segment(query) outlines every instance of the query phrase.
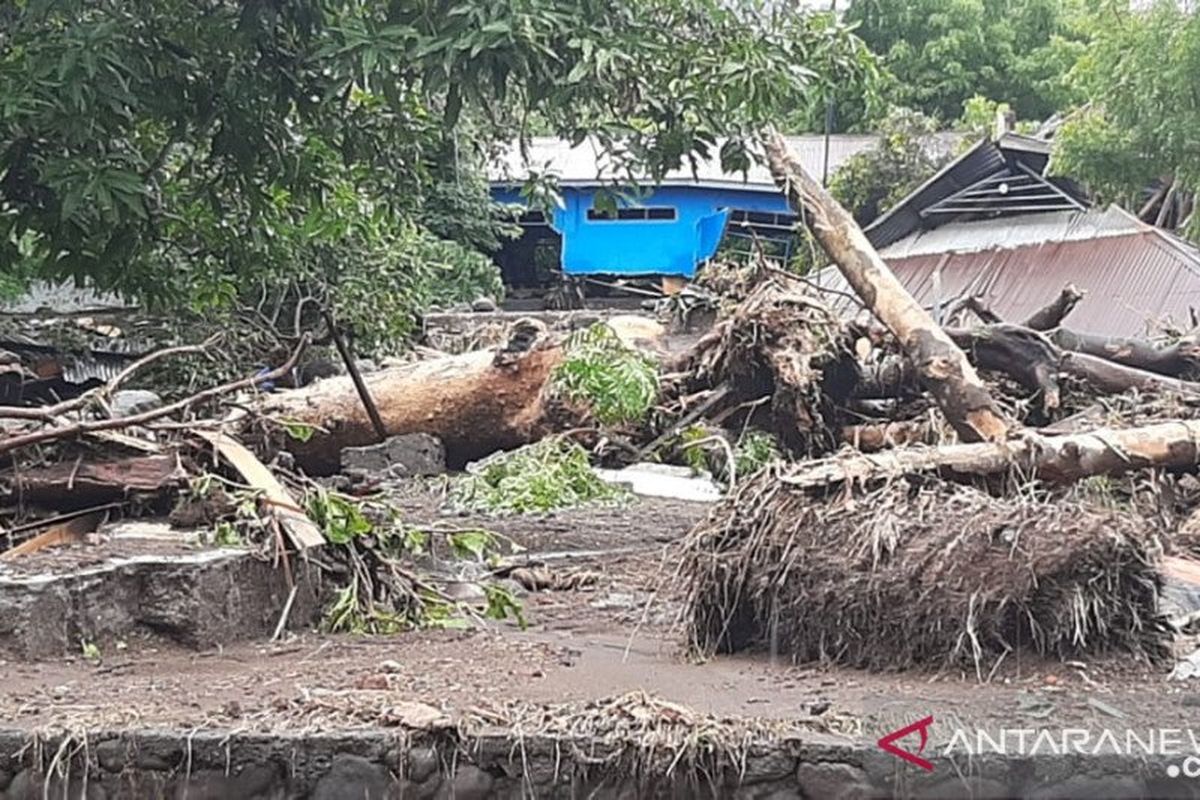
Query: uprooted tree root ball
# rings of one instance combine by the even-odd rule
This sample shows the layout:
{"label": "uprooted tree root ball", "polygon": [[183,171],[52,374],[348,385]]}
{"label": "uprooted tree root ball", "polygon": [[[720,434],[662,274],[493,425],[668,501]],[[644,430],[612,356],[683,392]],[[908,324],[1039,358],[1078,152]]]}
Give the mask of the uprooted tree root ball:
{"label": "uprooted tree root ball", "polygon": [[1156,610],[1159,579],[1152,562],[1155,545],[1135,516],[1069,502],[995,497],[970,487],[939,481],[896,481],[868,495],[850,499],[844,492],[819,500],[781,481],[777,469],[768,469],[742,487],[687,537],[680,574],[689,594],[684,619],[691,645],[701,654],[771,648],[800,662],[823,661],[881,670],[968,664],[983,678],[1009,651],[1022,650],[1061,657],[1117,649],[1152,660],[1163,657],[1170,633]]}
{"label": "uprooted tree root ball", "polygon": [[811,456],[826,453],[837,447],[837,411],[858,383],[858,372],[844,324],[817,294],[798,281],[783,276],[769,276],[762,279],[732,314],[698,344],[682,371],[711,389],[723,385],[733,389],[722,404],[725,409],[744,408],[762,428],[771,430],[794,455]]}

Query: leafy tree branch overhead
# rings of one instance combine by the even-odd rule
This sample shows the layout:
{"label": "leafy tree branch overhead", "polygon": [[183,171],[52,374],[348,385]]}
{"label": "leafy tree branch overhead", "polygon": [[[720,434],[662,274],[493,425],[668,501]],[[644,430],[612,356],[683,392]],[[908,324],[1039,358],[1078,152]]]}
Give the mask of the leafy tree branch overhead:
{"label": "leafy tree branch overhead", "polygon": [[[303,291],[361,283],[383,272],[393,283],[392,312],[427,300],[435,274],[419,275],[431,252],[452,272],[480,273],[475,253],[495,246],[508,229],[496,219],[479,168],[491,144],[520,133],[532,116],[570,138],[596,133],[620,162],[658,175],[713,147],[720,136],[741,137],[812,96],[813,88],[860,78],[871,62],[860,42],[826,17],[811,17],[751,2],[704,0],[521,0],[499,3],[458,0],[277,0],[143,0],[23,0],[0,10],[0,273],[7,279],[70,279],[151,301],[209,306],[232,303],[254,285],[305,284]],[[735,144],[722,153],[733,167],[745,156]]]}
{"label": "leafy tree branch overhead", "polygon": [[[1092,19],[1093,40],[1085,56],[1075,65],[1070,77],[1092,101],[1068,116],[1058,137],[1054,169],[1083,180],[1104,200],[1122,202],[1135,211],[1145,201],[1144,189],[1160,178],[1173,194],[1193,197],[1200,186],[1200,45],[1200,17],[1172,2],[1159,2],[1147,13],[1132,13],[1128,8],[1106,7]],[[1176,223],[1192,239],[1200,239],[1200,218],[1190,209]]]}

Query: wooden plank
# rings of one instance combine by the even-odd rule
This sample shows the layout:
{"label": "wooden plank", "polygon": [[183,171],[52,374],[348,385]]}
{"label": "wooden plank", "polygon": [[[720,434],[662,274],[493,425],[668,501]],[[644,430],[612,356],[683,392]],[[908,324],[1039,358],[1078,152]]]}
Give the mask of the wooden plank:
{"label": "wooden plank", "polygon": [[97,503],[121,498],[132,492],[154,493],[186,482],[187,474],[180,468],[176,456],[163,454],[134,456],[104,461],[63,461],[44,467],[31,468],[15,473],[12,482],[12,493],[42,502],[51,501],[58,509],[70,502],[77,506],[85,502]]}
{"label": "wooden plank", "polygon": [[91,431],[86,435],[92,438],[147,453],[162,453],[161,447],[155,442],[135,437],[119,431],[105,430]]}
{"label": "wooden plank", "polygon": [[92,512],[54,525],[43,532],[0,554],[0,561],[9,561],[21,556],[28,555],[50,547],[82,541],[86,534],[95,531],[104,516],[103,512]]}
{"label": "wooden plank", "polygon": [[217,450],[242,476],[248,484],[264,492],[266,512],[274,516],[295,547],[301,551],[324,544],[325,540],[319,528],[307,515],[288,491],[249,449],[229,435],[217,432],[195,431],[195,435],[212,444]]}

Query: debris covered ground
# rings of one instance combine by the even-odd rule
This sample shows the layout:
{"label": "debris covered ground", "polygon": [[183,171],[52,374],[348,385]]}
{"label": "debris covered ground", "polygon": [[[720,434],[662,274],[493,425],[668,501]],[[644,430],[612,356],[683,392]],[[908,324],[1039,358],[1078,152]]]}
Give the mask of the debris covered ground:
{"label": "debris covered ground", "polygon": [[[681,759],[698,771],[745,746],[814,733],[854,743],[935,711],[978,725],[1006,723],[1014,714],[1061,726],[1104,717],[1147,724],[1186,719],[1195,697],[1187,679],[1200,600],[1200,426],[1192,350],[1175,340],[1168,360],[1150,342],[1095,342],[1067,331],[1073,287],[1023,323],[999,320],[976,298],[959,298],[936,320],[901,289],[843,211],[799,174],[793,200],[816,214],[813,230],[858,293],[857,317],[806,280],[763,262],[736,269],[712,265],[695,293],[716,313],[711,329],[698,336],[663,302],[658,319],[618,314],[586,327],[529,316],[510,320],[491,346],[452,353],[418,348],[410,359],[366,371],[345,352],[345,373],[300,386],[294,372],[315,336],[303,333],[257,374],[151,397],[146,368],[218,349],[218,341],[171,347],[128,360],[113,376],[53,397],[20,394],[0,411],[4,423],[0,599],[26,629],[57,632],[32,655],[0,624],[9,679],[0,690],[0,711],[24,731],[168,726],[311,732],[380,727],[428,732],[502,727],[514,736],[591,737],[611,750],[597,762],[627,772],[634,760],[661,778]],[[160,584],[129,575],[187,563],[188,553],[253,566]],[[213,640],[212,609],[231,622],[227,641]],[[773,153],[777,171],[791,170],[785,153]],[[674,755],[663,764],[649,758],[659,747]]]}

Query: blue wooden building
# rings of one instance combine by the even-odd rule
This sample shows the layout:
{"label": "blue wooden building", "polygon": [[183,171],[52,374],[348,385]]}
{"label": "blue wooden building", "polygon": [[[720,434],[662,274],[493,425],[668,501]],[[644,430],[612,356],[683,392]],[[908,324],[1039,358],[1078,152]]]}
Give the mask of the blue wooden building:
{"label": "blue wooden building", "polygon": [[[757,166],[744,175],[723,173],[716,159],[669,174],[658,186],[639,192],[635,200],[619,200],[615,212],[597,208],[596,194],[612,188],[617,179],[603,163],[598,145],[588,140],[574,148],[562,140],[537,138],[530,145],[528,163],[514,149],[491,175],[493,197],[501,202],[521,204],[520,189],[530,170],[526,163],[558,177],[564,202],[550,217],[533,210],[522,217],[523,237],[506,245],[497,257],[509,286],[537,285],[547,269],[557,269],[567,276],[676,276],[690,279],[702,263],[713,257],[725,236],[787,239],[796,219],[765,167]],[[874,146],[877,136],[838,135],[827,141],[821,136],[790,137],[792,147],[813,175],[830,174],[851,155]]]}

